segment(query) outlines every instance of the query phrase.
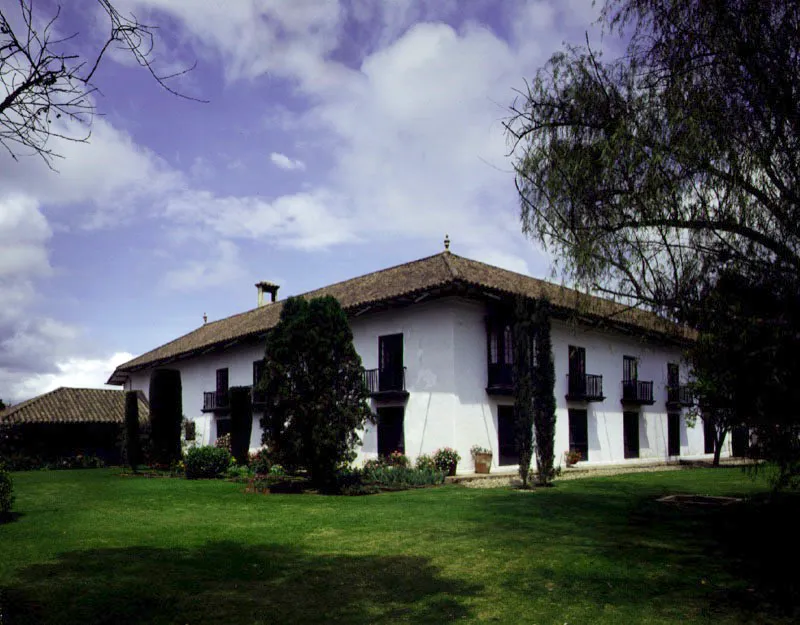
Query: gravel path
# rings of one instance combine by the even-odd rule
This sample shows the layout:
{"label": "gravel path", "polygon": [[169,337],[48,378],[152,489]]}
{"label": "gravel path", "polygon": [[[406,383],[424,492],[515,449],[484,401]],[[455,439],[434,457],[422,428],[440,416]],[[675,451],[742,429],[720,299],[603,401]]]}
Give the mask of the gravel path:
{"label": "gravel path", "polygon": [[[555,481],[559,482],[585,478],[602,477],[631,473],[641,473],[667,471],[688,470],[698,467],[688,464],[668,464],[663,465],[635,466],[625,467],[619,466],[604,468],[565,470]],[[459,482],[464,486],[470,488],[507,488],[521,485],[521,481],[518,476],[508,475],[510,476],[470,479]],[[739,465],[743,462],[728,461],[723,466]]]}

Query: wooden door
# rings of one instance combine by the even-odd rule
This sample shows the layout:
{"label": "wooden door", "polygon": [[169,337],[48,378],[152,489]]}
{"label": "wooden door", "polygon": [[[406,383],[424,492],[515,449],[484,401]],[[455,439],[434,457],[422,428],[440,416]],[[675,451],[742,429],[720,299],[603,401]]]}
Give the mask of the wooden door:
{"label": "wooden door", "polygon": [[624,458],[638,458],[640,454],[639,429],[639,412],[623,412],[623,416]]}
{"label": "wooden door", "polygon": [[668,456],[680,456],[680,413],[668,413]]}
{"label": "wooden door", "polygon": [[398,334],[379,336],[379,391],[399,390],[403,390],[403,333]]}
{"label": "wooden door", "polygon": [[404,407],[400,406],[382,407],[377,409],[378,421],[378,452],[380,456],[386,456],[395,451],[405,453],[404,436]]}
{"label": "wooden door", "polygon": [[568,413],[569,417],[569,444],[570,450],[577,450],[581,452],[582,460],[588,460],[588,418],[587,411],[583,409],[570,409]]}
{"label": "wooden door", "polygon": [[501,466],[513,465],[518,464],[519,458],[516,446],[516,441],[514,423],[514,406],[500,405],[497,412],[498,416],[497,422],[498,428],[498,454],[499,452],[498,464]]}
{"label": "wooden door", "polygon": [[569,395],[584,396],[586,393],[586,383],[585,348],[569,345],[568,350]]}

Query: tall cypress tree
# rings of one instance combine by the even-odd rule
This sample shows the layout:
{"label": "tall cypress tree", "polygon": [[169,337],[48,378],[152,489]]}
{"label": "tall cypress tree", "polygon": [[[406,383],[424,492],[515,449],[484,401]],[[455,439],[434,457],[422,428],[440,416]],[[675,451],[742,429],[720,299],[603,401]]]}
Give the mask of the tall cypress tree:
{"label": "tall cypress tree", "polygon": [[135,472],[138,465],[142,463],[142,453],[140,436],[139,411],[138,407],[139,401],[139,396],[137,391],[127,391],[125,399],[125,450],[127,463]]}
{"label": "tall cypress tree", "polygon": [[149,393],[151,424],[151,444],[154,464],[166,466],[181,459],[181,444],[180,439],[182,418],[182,391],[180,371],[164,369],[158,369],[153,372],[150,380]]}
{"label": "tall cypress tree", "polygon": [[252,405],[250,388],[238,386],[229,388],[231,419],[231,453],[238,463],[243,465],[247,463],[252,427]]}
{"label": "tall cypress tree", "polygon": [[555,381],[555,371],[552,350],[550,316],[550,303],[544,298],[537,303],[535,318],[536,337],[535,346],[536,350],[533,401],[533,416],[536,444],[537,480],[540,485],[549,485],[554,477],[554,447],[556,416],[556,402],[554,393]]}
{"label": "tall cypress tree", "polygon": [[283,305],[280,321],[267,337],[262,390],[266,397],[266,412],[262,420],[263,440],[275,461],[285,465],[306,468],[313,482],[322,487],[334,477],[336,469],[354,458],[354,447],[360,443],[357,432],[371,416],[361,360],[353,345],[353,337],[346,315],[334,297],[322,297],[307,301],[300,298],[289,298]]}
{"label": "tall cypress tree", "polygon": [[535,365],[535,321],[537,301],[522,297],[518,297],[515,304],[513,334],[514,347],[513,370],[514,392],[514,423],[516,447],[518,452],[519,474],[525,489],[529,486],[530,466],[534,449],[533,431],[535,400],[534,369]]}

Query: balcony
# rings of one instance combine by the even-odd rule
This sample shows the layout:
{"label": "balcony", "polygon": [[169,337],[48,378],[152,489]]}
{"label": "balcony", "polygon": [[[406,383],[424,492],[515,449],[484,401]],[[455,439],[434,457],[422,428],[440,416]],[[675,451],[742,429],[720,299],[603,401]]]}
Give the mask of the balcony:
{"label": "balcony", "polygon": [[567,387],[568,391],[566,397],[567,401],[590,402],[596,402],[604,400],[601,375],[585,374],[586,375],[573,376],[567,375]]}
{"label": "balcony", "polygon": [[625,380],[622,383],[622,397],[621,402],[625,404],[648,405],[653,405],[655,402],[653,396],[653,381]]}
{"label": "balcony", "polygon": [[226,390],[225,392],[212,391],[212,392],[203,392],[203,407],[202,412],[225,412],[229,410],[229,396]]}
{"label": "balcony", "polygon": [[382,400],[405,399],[409,394],[405,387],[405,375],[406,367],[392,369],[372,369],[364,371],[364,380],[370,395],[377,400]]}
{"label": "balcony", "polygon": [[502,363],[488,363],[488,382],[486,390],[487,394],[492,395],[509,396],[513,394],[513,365]]}
{"label": "balcony", "polygon": [[693,399],[690,387],[683,385],[675,386],[667,387],[667,397],[666,404],[667,408],[675,408],[688,407],[693,405]]}

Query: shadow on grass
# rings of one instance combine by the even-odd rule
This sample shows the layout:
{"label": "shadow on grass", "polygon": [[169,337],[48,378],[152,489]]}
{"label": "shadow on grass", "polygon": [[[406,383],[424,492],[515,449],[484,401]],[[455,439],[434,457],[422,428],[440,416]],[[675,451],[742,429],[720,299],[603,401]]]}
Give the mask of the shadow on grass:
{"label": "shadow on grass", "polygon": [[164,549],[141,547],[67,552],[56,562],[31,566],[21,571],[15,585],[0,589],[0,612],[8,623],[85,623],[122,625],[172,623],[315,623],[326,622],[368,623],[397,620],[413,622],[442,622],[471,616],[463,600],[479,591],[481,587],[441,578],[425,557],[386,557],[333,555],[317,555],[280,545],[244,545],[232,542],[215,542],[196,549]]}
{"label": "shadow on grass", "polygon": [[[526,496],[517,494],[481,500],[483,508],[474,520],[491,524],[485,531],[495,536],[496,542],[510,548],[530,540],[558,554],[555,565],[535,572],[539,585],[551,585],[582,593],[587,602],[597,606],[609,605],[644,606],[674,617],[726,618],[738,622],[796,622],[800,617],[800,542],[796,537],[797,520],[800,516],[800,493],[787,493],[780,496],[757,495],[735,505],[715,507],[673,506],[655,501],[664,492],[612,480],[589,485],[576,492],[555,489]],[[513,587],[514,577],[509,574],[509,588]]]}

